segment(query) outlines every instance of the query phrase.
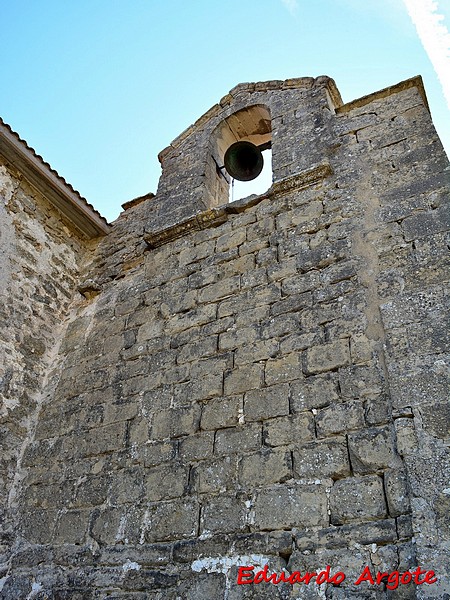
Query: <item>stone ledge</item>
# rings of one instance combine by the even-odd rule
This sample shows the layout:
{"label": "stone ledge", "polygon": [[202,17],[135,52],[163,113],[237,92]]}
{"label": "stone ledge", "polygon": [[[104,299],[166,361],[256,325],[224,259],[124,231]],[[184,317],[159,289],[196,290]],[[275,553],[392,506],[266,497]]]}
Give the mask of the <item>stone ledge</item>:
{"label": "stone ledge", "polygon": [[273,183],[270,189],[262,195],[253,195],[226,205],[204,211],[188,219],[155,233],[145,231],[143,237],[149,249],[153,249],[182,237],[193,231],[198,231],[212,227],[216,227],[222,224],[228,219],[228,215],[241,213],[265,200],[275,196],[279,197],[294,190],[303,189],[318,183],[333,173],[329,163],[324,163],[306,171]]}
{"label": "stone ledge", "polygon": [[125,211],[126,211],[138,205],[147,200],[153,199],[155,196],[155,194],[150,192],[142,196],[138,197],[126,202],[121,205],[124,210]]}
{"label": "stone ledge", "polygon": [[221,208],[208,210],[198,214],[193,217],[155,233],[145,232],[143,237],[149,249],[153,249],[171,241],[175,240],[188,234],[192,231],[198,231],[210,227],[215,227],[225,222],[228,217],[225,209],[222,206]]}

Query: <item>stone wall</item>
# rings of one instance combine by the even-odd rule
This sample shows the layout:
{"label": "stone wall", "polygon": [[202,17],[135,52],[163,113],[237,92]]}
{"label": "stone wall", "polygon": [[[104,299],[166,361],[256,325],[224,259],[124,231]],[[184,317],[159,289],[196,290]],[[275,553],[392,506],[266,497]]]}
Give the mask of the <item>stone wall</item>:
{"label": "stone wall", "polygon": [[[24,475],[15,546],[1,580],[3,598],[213,599],[274,598],[446,598],[448,593],[448,487],[443,476],[448,463],[444,351],[444,198],[448,193],[449,165],[433,127],[418,79],[344,106],[329,79],[321,78],[239,87],[162,154],[163,173],[158,194],[123,213],[86,268],[55,363],[57,369],[21,463]],[[205,152],[219,123],[245,104],[269,106],[275,182],[267,194],[212,208],[201,184],[208,162]],[[318,571],[328,566],[347,575],[340,586],[292,583],[237,585],[238,566],[269,566],[269,572]],[[438,581],[430,585],[353,585],[367,565],[372,573],[423,569],[436,571]],[[189,194],[183,171],[188,159],[196,182]]]}
{"label": "stone wall", "polygon": [[29,186],[26,180],[13,167],[0,157],[0,282],[0,341],[0,521],[2,525],[0,544],[0,562],[2,562],[14,537],[6,514],[17,505],[17,494],[21,481],[20,463],[25,444],[33,433],[40,407],[47,392],[43,391],[51,376],[51,368],[63,328],[62,323],[75,292],[81,259],[86,253],[87,242],[54,208],[45,197]]}

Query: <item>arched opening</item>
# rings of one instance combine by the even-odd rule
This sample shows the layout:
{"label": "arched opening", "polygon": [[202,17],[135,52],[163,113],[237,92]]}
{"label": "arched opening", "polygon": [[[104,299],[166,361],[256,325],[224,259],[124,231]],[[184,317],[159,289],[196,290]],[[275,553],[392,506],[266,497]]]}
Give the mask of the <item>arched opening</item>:
{"label": "arched opening", "polygon": [[[216,128],[212,134],[210,144],[206,177],[206,185],[210,206],[217,206],[256,193],[263,193],[272,184],[271,151],[271,144],[272,136],[270,111],[265,105],[254,105],[240,110],[226,118]],[[247,182],[233,181],[224,165],[224,155],[228,148],[237,141],[248,141],[259,147],[263,153],[264,165],[263,171],[256,179]]]}

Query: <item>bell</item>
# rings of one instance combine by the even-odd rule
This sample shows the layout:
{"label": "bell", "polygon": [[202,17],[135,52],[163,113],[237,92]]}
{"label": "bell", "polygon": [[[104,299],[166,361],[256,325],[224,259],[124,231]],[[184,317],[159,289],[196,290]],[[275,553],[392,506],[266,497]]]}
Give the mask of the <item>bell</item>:
{"label": "bell", "polygon": [[251,142],[245,141],[240,141],[231,145],[227,150],[224,157],[224,164],[227,171],[231,177],[240,181],[249,181],[254,179],[261,173],[263,166],[263,157],[259,148]]}

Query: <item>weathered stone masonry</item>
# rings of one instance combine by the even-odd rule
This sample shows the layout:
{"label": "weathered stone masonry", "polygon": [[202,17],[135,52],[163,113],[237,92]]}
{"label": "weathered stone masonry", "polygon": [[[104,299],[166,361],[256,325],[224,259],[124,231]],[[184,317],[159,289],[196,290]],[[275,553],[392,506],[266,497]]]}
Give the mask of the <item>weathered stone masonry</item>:
{"label": "weathered stone masonry", "polygon": [[[431,121],[420,77],[344,105],[332,80],[322,77],[239,85],[160,154],[162,173],[157,193],[130,204],[101,241],[71,240],[59,272],[42,269],[40,286],[65,279],[68,298],[53,306],[49,335],[36,319],[27,319],[36,343],[45,343],[31,401],[20,403],[22,414],[14,417],[16,390],[5,400],[5,418],[22,426],[4,471],[11,480],[4,514],[7,525],[0,582],[1,598],[227,599],[254,598],[445,598],[450,592],[448,565],[448,404],[446,394],[445,261],[449,164]],[[227,145],[238,139],[272,143],[273,184],[268,193],[227,204],[227,179],[219,171]],[[341,586],[236,585],[238,565],[268,565],[271,571],[316,571],[328,565],[348,576]],[[367,564],[376,571],[406,570],[420,565],[437,573],[438,583],[387,590],[385,586],[351,585]],[[34,312],[38,301],[12,288],[7,301]],[[28,355],[18,356],[10,343],[14,377],[29,371]],[[11,317],[9,327],[21,328]]]}

